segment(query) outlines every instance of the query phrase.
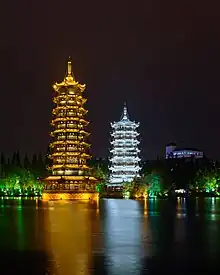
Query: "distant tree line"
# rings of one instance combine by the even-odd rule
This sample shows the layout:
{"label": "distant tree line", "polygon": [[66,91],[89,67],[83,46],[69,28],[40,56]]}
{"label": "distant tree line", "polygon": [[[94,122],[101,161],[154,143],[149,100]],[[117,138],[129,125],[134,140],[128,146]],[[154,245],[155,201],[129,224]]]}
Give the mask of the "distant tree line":
{"label": "distant tree line", "polygon": [[220,167],[219,163],[205,158],[201,159],[189,158],[185,159],[184,158],[180,159],[170,159],[150,161],[145,163],[142,170],[143,176],[153,172],[159,174],[163,179],[164,185],[165,183],[166,188],[169,188],[174,185],[176,189],[187,189],[189,185],[194,185],[199,171],[206,171],[204,170],[214,171]]}
{"label": "distant tree line", "polygon": [[25,154],[22,158],[20,153],[17,149],[17,151],[14,151],[10,157],[6,156],[3,151],[2,153],[1,151],[0,160],[0,177],[3,178],[10,176],[11,174],[15,174],[22,170],[26,170],[30,172],[37,177],[38,177],[42,178],[47,176],[48,174],[48,170],[47,168],[50,164],[51,160],[49,159],[47,153],[45,157],[42,153],[40,153],[31,155]]}
{"label": "distant tree line", "polygon": [[[200,192],[220,194],[220,167],[219,163],[206,159],[170,159],[166,160],[162,159],[156,159],[158,160],[142,162],[141,178],[135,180],[131,183],[126,183],[123,190],[125,197],[128,192],[135,197],[145,196],[146,192],[148,196],[155,196],[167,194],[179,189],[190,190],[193,192]],[[14,151],[12,155],[8,158],[2,151],[0,155],[0,193],[10,189],[12,193],[20,193],[24,194],[32,192],[36,193],[42,190],[43,186],[38,182],[50,174],[47,168],[53,163],[49,157],[49,148],[47,152],[44,156],[40,153],[31,155],[25,154],[22,158],[19,151]],[[99,158],[93,158],[87,163],[91,169],[90,174],[99,179],[99,183],[97,185],[97,190],[101,193],[105,193],[109,175],[109,164],[107,159]]]}

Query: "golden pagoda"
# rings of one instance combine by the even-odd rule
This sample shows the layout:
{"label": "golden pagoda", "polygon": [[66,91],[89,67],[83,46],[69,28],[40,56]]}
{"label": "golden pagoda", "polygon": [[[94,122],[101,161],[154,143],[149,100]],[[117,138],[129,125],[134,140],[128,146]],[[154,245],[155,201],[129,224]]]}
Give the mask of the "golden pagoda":
{"label": "golden pagoda", "polygon": [[85,129],[89,122],[84,119],[84,118],[88,111],[83,107],[87,100],[83,96],[86,86],[78,83],[75,79],[72,70],[72,63],[69,57],[66,76],[61,83],[55,83],[53,86],[55,93],[53,100],[55,106],[52,112],[53,118],[51,124],[54,130],[51,132],[52,140],[50,147],[52,152],[50,156],[52,160],[52,165],[49,169],[51,170],[51,175],[44,180],[45,186],[42,198],[43,200],[64,199],[98,199],[98,194],[96,190],[97,179],[91,176],[90,175],[90,169],[87,165],[87,160],[91,157],[88,153],[90,145],[86,141],[89,134]]}

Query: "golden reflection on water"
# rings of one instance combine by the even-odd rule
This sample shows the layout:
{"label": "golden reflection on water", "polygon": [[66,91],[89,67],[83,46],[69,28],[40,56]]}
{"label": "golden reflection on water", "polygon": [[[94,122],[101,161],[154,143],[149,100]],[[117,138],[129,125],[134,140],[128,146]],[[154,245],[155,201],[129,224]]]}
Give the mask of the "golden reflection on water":
{"label": "golden reflection on water", "polygon": [[148,208],[147,203],[147,199],[144,199],[144,216],[147,216],[148,214]]}
{"label": "golden reflection on water", "polygon": [[179,219],[185,218],[186,216],[186,198],[178,197],[177,200],[176,213],[176,217]]}
{"label": "golden reflection on water", "polygon": [[59,201],[57,202],[49,202],[48,219],[46,222],[46,229],[48,233],[49,240],[47,242],[51,250],[53,255],[55,268],[59,270],[59,275],[80,274],[88,275],[91,266],[92,248],[91,241],[92,227],[91,212],[90,208],[86,202],[69,202]]}
{"label": "golden reflection on water", "polygon": [[154,247],[155,246],[154,243],[152,232],[150,222],[150,216],[148,213],[148,202],[150,202],[146,199],[144,199],[144,210],[143,221],[141,233],[142,252],[142,256],[143,258],[152,256],[153,255]]}

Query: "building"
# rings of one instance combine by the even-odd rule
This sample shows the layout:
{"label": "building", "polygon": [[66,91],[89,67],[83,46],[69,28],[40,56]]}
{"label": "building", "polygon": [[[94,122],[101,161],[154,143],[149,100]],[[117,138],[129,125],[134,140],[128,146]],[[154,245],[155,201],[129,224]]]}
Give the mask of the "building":
{"label": "building", "polygon": [[90,145],[87,141],[89,134],[85,129],[89,122],[84,118],[87,113],[87,111],[84,106],[87,100],[83,97],[83,93],[85,90],[85,85],[81,85],[76,81],[72,71],[72,64],[70,59],[67,66],[67,75],[61,83],[55,83],[53,87],[55,94],[53,101],[55,106],[52,112],[53,116],[51,124],[53,128],[51,133],[52,141],[50,145],[51,149],[51,154],[52,164],[50,168],[51,175],[45,179],[45,189],[43,193],[43,199],[90,199],[97,198],[96,185],[97,181],[94,177],[90,176],[90,170],[87,164],[87,160],[91,157],[88,152]]}
{"label": "building", "polygon": [[134,178],[139,177],[140,168],[139,161],[140,163],[139,153],[140,151],[138,147],[139,143],[140,143],[138,139],[139,134],[136,129],[139,127],[139,123],[134,122],[129,119],[126,104],[124,107],[122,116],[120,121],[111,123],[112,131],[111,135],[112,139],[111,143],[112,147],[110,159],[110,168],[109,166],[110,173],[109,182],[108,186],[115,187],[119,187],[123,185],[123,183],[127,183],[132,182]]}
{"label": "building", "polygon": [[166,146],[166,159],[173,158],[194,158],[199,159],[197,158],[202,158],[204,157],[204,153],[201,151],[196,149],[190,148],[177,148],[177,147],[175,143],[171,143]]}

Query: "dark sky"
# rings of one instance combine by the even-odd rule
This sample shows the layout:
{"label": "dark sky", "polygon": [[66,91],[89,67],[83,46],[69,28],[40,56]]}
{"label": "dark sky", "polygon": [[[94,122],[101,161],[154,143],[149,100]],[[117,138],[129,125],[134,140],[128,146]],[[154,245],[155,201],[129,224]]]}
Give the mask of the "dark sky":
{"label": "dark sky", "polygon": [[171,0],[152,0],[132,1],[128,0],[96,1],[35,0],[1,1],[0,29],[1,33],[0,48],[0,75],[1,85],[0,120],[1,128],[0,143],[2,150],[9,153],[15,149],[30,153],[44,151],[48,145],[52,104],[52,82],[63,80],[68,56],[72,56],[74,73],[78,81],[87,84],[86,94],[88,101],[92,148],[93,155],[108,156],[110,122],[120,118],[123,107],[123,102],[127,101],[130,117],[139,122],[142,142],[142,156],[147,159],[152,159],[163,153],[165,144],[171,141],[177,142],[180,146],[197,147],[213,158],[220,158],[220,74],[219,70],[220,60],[220,1],[188,0],[183,1]]}

